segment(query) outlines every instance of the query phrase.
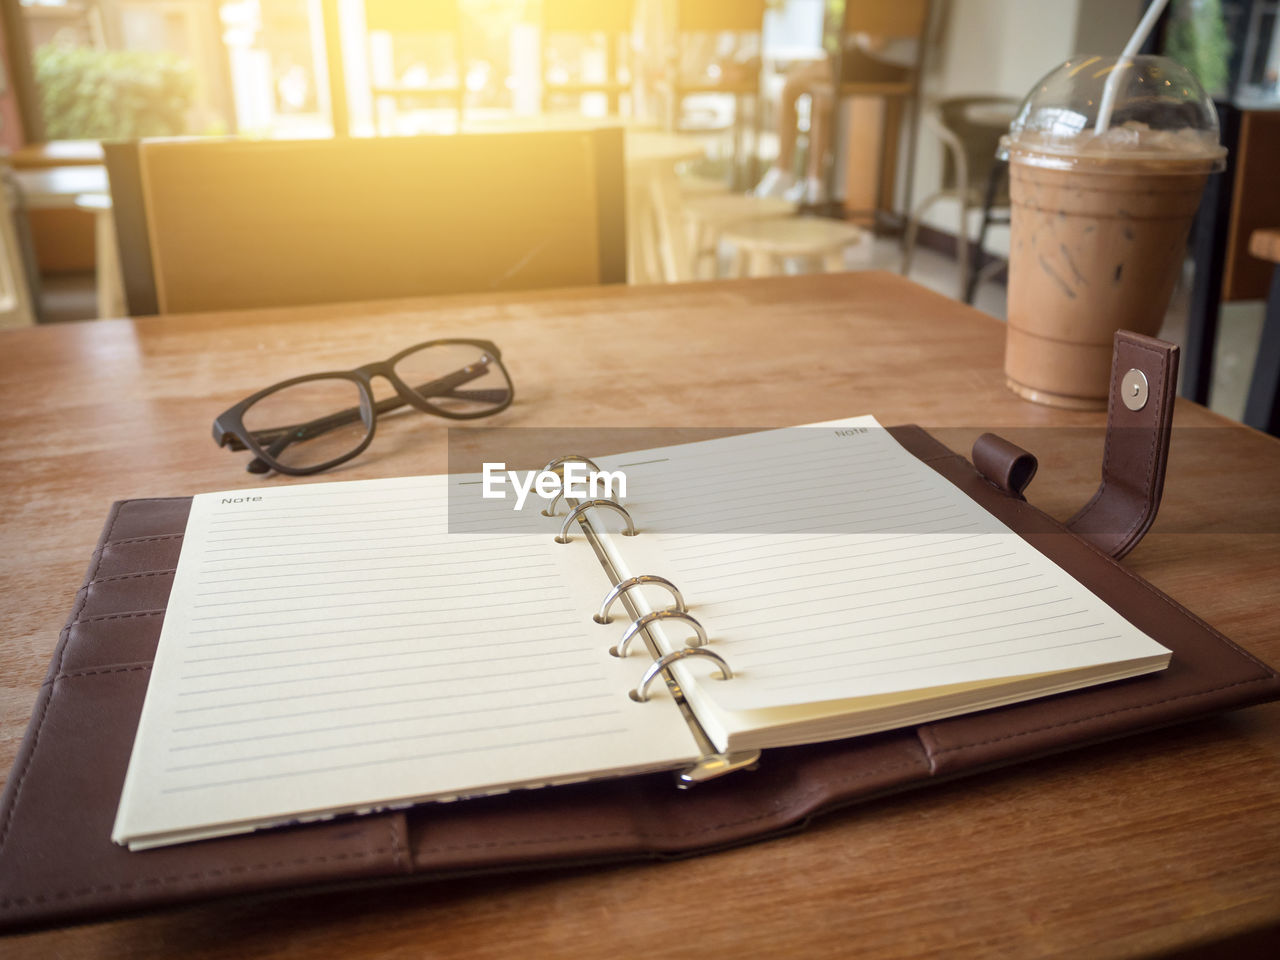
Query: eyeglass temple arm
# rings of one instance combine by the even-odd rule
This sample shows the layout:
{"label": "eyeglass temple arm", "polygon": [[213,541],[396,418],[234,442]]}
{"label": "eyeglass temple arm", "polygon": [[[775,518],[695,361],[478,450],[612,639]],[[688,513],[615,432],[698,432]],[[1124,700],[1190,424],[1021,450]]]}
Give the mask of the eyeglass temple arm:
{"label": "eyeglass temple arm", "polygon": [[[329,431],[361,420],[361,413],[359,407],[353,407],[309,422],[255,432],[254,436],[260,445],[271,442],[264,452],[273,458],[294,442],[310,439]],[[470,365],[443,377],[414,388],[415,392],[424,397],[443,396],[447,395],[471,399],[490,399],[499,400],[506,391],[498,390],[457,391],[458,386],[482,376],[488,372],[488,360]],[[376,402],[374,406],[375,416],[402,407],[407,401],[398,394]],[[245,468],[250,472],[265,472],[270,467],[260,458],[253,458]],[[244,449],[244,444],[231,435],[225,440],[232,449]]]}

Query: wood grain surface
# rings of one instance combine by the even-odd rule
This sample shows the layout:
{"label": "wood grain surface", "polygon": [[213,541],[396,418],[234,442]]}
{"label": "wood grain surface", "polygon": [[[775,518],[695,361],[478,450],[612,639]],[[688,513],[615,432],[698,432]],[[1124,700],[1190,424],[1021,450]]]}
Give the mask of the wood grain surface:
{"label": "wood grain surface", "polygon": [[[685,285],[463,297],[61,325],[0,333],[0,447],[4,484],[0,661],[0,770],[8,768],[111,500],[257,486],[265,480],[243,470],[247,456],[218,449],[209,436],[213,416],[262,386],[299,374],[357,366],[434,336],[488,337],[499,343],[516,385],[517,402],[498,418],[472,426],[772,427],[873,412],[885,424],[916,422],[964,453],[979,433],[992,429],[1039,454],[1042,466],[1027,498],[1058,517],[1070,516],[1099,479],[1103,415],[1057,411],[1018,400],[1002,384],[1003,327],[991,318],[886,274],[861,273]],[[469,879],[386,890],[316,894],[257,904],[209,905],[135,919],[4,938],[4,957],[439,957],[556,956],[1124,957],[1218,949],[1232,956],[1265,955],[1280,933],[1280,705],[1274,704],[885,799],[822,818],[797,835],[682,861]],[[1248,650],[1273,663],[1280,661],[1280,442],[1179,400],[1164,503],[1153,531],[1125,562]],[[320,480],[442,472],[447,466],[446,424],[424,417],[389,417],[364,455]]]}
{"label": "wood grain surface", "polygon": [[1280,229],[1258,229],[1251,234],[1249,249],[1252,256],[1280,264]]}

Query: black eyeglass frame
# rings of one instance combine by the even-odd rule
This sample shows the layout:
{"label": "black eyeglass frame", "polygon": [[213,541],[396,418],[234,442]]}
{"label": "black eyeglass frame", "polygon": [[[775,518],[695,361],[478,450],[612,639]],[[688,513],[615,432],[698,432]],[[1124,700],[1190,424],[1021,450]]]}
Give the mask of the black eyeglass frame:
{"label": "black eyeglass frame", "polygon": [[[495,415],[510,406],[514,398],[514,388],[510,374],[502,362],[500,350],[492,341],[478,339],[448,338],[422,342],[400,351],[387,360],[366,364],[351,370],[321,372],[292,378],[258,391],[217,416],[213,423],[213,439],[221,447],[252,452],[256,457],[246,466],[250,472],[263,473],[272,470],[285,475],[304,476],[321,472],[351,460],[368,448],[374,437],[377,416],[407,404],[423,412],[455,420],[468,420]],[[350,423],[354,415],[366,424],[367,432],[362,442],[354,449],[336,458],[316,465],[298,467],[281,464],[261,443],[263,431],[256,437],[243,424],[243,414],[264,397],[297,384],[326,379],[342,379],[354,382],[359,389],[360,407],[339,411],[305,424],[296,424],[274,429],[270,436],[283,436],[302,427],[318,428],[313,435]],[[450,411],[433,406],[421,392],[435,384],[443,385],[441,396],[472,377],[468,367],[416,389],[408,385],[395,371],[395,364],[407,356],[435,346],[471,345],[489,355],[507,382],[506,398],[491,409],[471,412]],[[396,389],[396,395],[380,401],[374,399],[372,379],[380,375]],[[464,374],[461,380],[451,379]]]}

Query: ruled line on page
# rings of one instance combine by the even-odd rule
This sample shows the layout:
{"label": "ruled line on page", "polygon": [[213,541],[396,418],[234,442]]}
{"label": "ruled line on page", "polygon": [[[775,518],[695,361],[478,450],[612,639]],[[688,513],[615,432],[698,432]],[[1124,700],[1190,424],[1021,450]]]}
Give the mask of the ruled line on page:
{"label": "ruled line on page", "polygon": [[[789,644],[793,648],[835,642],[849,643],[847,632],[842,634],[839,641],[825,635],[835,632],[913,614],[892,613],[878,616],[826,622],[823,630],[819,631],[810,626],[787,631],[768,631],[769,642],[799,635],[813,636],[816,632],[820,638],[799,641]],[[947,623],[1004,614],[1067,602],[1069,598],[1059,597],[1046,600],[969,615],[949,616],[942,619],[915,623],[900,627],[880,625],[875,628],[878,637],[894,632]],[[763,638],[740,634],[738,642],[744,656],[749,656],[751,652],[751,641]],[[796,622],[803,618],[793,617],[784,617],[767,623],[755,622],[752,627],[757,628],[775,623]],[[930,609],[920,612],[936,612],[942,609],[953,609],[962,604],[954,604]],[[974,602],[990,602],[986,599]],[[1039,589],[1048,590],[1052,588],[1046,587]]]}
{"label": "ruled line on page", "polygon": [[[420,596],[408,597],[401,599],[382,598],[369,601],[357,601],[349,598],[367,593],[397,592],[402,594],[407,588],[399,587],[388,591],[361,591],[344,594],[343,603],[334,605],[329,608],[347,610],[358,607],[411,603],[422,607],[425,603]],[[542,603],[548,599],[568,601],[567,594],[560,593],[549,596],[544,585],[530,587],[510,588],[508,584],[503,596],[509,597],[516,594],[535,593],[539,595],[532,602]],[[191,618],[192,622],[222,620],[228,617],[264,617],[261,611],[243,611],[202,614]],[[223,609],[230,606],[242,607],[246,604],[273,603],[272,597],[254,600],[244,600],[202,606]],[[450,592],[451,599],[467,599],[492,596],[491,589],[472,592]],[[315,608],[313,604],[297,607],[275,607],[269,611],[270,615],[304,612]],[[471,609],[470,604],[454,608],[442,608],[431,604],[433,610],[450,609]],[[318,599],[324,596],[316,593],[311,599]],[[202,605],[192,605],[198,609]]]}
{"label": "ruled line on page", "polygon": [[[1120,635],[1114,634],[1109,636],[1072,641],[1037,648],[1033,653],[1042,653],[1047,651],[1088,646],[1120,639]],[[981,657],[956,660],[930,665],[936,668],[951,668],[975,663],[1008,660],[1011,654],[1006,653]],[[922,667],[914,666],[897,669],[861,672],[859,676],[864,679],[872,677],[889,676],[898,674],[918,672]],[[787,684],[769,682],[769,686],[778,689],[787,689]],[[802,687],[806,684],[789,685],[795,687]]]}
{"label": "ruled line on page", "polygon": [[[589,677],[571,680],[560,679],[550,680],[540,680],[536,683],[454,693],[433,692],[432,699],[436,701],[463,699],[554,688],[560,689],[587,684],[598,685],[598,677]],[[288,697],[271,697],[242,701],[232,701],[179,708],[175,710],[176,714],[203,712],[272,704],[282,702],[335,696],[335,691],[320,691],[313,693],[292,695]],[[421,680],[396,682],[368,686],[344,688],[337,692],[343,695],[356,695],[402,688],[421,688]],[[367,706],[380,707],[378,702]]]}
{"label": "ruled line on page", "polygon": [[[225,693],[293,684],[303,684],[331,680],[346,681],[355,677],[375,676],[391,673],[407,674],[417,671],[440,670],[445,667],[484,666],[488,668],[492,665],[491,657],[476,660],[437,664],[401,664],[391,667],[300,677],[287,677],[251,683],[239,683],[229,686],[177,691],[177,697],[196,696]],[[495,674],[490,668],[477,674],[461,674],[438,678],[428,678],[418,681],[424,687],[440,683],[456,683],[462,680],[489,680],[508,674]],[[546,666],[521,668],[520,675],[529,675],[542,672],[581,669],[578,664],[553,664]],[[580,660],[580,651],[571,651],[567,653],[558,653],[554,656],[573,655]],[[287,699],[290,694],[281,694],[280,699]]]}
{"label": "ruled line on page", "polygon": [[[847,590],[850,586],[884,580],[901,580],[901,572],[884,573],[863,577],[844,577],[839,575],[850,570],[871,569],[866,565],[860,565],[850,568],[842,568],[830,571],[821,577],[808,574],[799,574],[780,578],[772,577],[753,582],[776,584],[803,579],[807,587],[816,588],[840,585]],[[923,579],[913,579],[912,583],[943,583],[967,577],[981,576],[981,573],[970,572],[949,577],[934,577]],[[941,570],[946,571],[955,570],[958,564],[949,563],[930,567],[917,568],[916,573],[926,573]],[[993,568],[988,572],[1001,572],[1025,567],[1027,563],[1023,562],[1006,567]],[[722,604],[729,600],[735,600],[740,597],[725,592],[717,602]],[[757,591],[749,590],[746,594],[740,595],[754,598],[758,596]],[[738,581],[738,585],[750,587],[753,581]],[[990,559],[1001,559],[999,555]]]}
{"label": "ruled line on page", "polygon": [[[425,652],[397,651],[348,657],[301,661],[276,662],[271,664],[271,669],[281,671],[309,667],[350,663],[372,660],[418,656],[431,656],[468,650],[465,646]],[[182,675],[182,681],[188,681],[261,672],[261,664],[251,667]],[[509,662],[558,656],[581,657],[581,648],[550,652],[542,651],[530,653],[504,655],[504,661]],[[454,667],[473,664],[492,664],[492,657],[488,656],[470,660],[444,660],[438,663],[423,665],[424,668],[441,666]],[[559,641],[559,637],[543,638],[542,642]],[[308,681],[320,678],[304,677],[298,679]],[[531,646],[539,641],[529,640]]]}
{"label": "ruled line on page", "polygon": [[[742,583],[741,576],[774,570],[781,561],[789,569],[826,569],[837,572],[883,567],[895,563],[912,563],[944,556],[973,556],[975,548],[967,547],[952,551],[944,551],[898,559],[885,559],[839,567],[828,566],[834,561],[815,555],[829,548],[818,547],[812,550],[781,551],[755,556],[747,556],[743,559],[726,559],[717,563],[702,563],[689,575],[692,581],[713,586],[724,581]],[[858,551],[847,544],[838,544],[828,549],[840,550],[844,555],[838,559],[862,560],[870,556],[883,556],[903,553],[903,545],[876,551]],[[708,576],[707,571],[719,569],[730,570],[730,573]],[[742,563],[762,561],[763,566],[743,567]],[[927,547],[926,543],[907,545],[906,550]],[[678,550],[670,550],[671,557],[683,560]],[[767,583],[768,579],[761,579],[758,583]]]}
{"label": "ruled line on page", "polygon": [[[1011,643],[1025,644],[1017,651],[1021,655],[1056,648],[1057,644],[1037,644],[1025,647],[1026,641],[1069,633],[1076,633],[1103,626],[1100,622],[1087,624],[1076,624],[1058,629],[1021,634],[1015,636],[962,644],[951,647],[931,649],[920,653],[904,653],[891,656],[866,659],[849,659],[848,655],[828,658],[828,663],[823,666],[794,670],[783,669],[772,673],[770,683],[775,678],[780,679],[826,672],[829,668],[834,673],[856,671],[864,665],[890,663],[915,659],[935,658],[934,665],[945,665],[970,661],[964,659],[953,661],[936,661],[940,655]],[[917,642],[933,642],[937,636],[923,639]]]}
{"label": "ruled line on page", "polygon": [[[170,752],[175,753],[300,736],[311,736],[332,732],[340,732],[399,723],[411,723],[427,720],[448,719],[500,712],[505,708],[488,706],[469,710],[453,709],[447,712],[441,711],[393,716],[361,721],[350,720],[331,726],[308,726],[302,729],[257,734],[247,737],[240,737],[171,746]],[[534,710],[541,707],[563,708],[561,703],[525,704],[518,708],[525,711]],[[613,700],[602,695],[590,696],[574,702],[585,702]],[[421,705],[421,700],[399,700],[400,704]],[[199,727],[182,728],[191,731],[206,729],[213,725],[204,725]],[[285,717],[297,717],[308,714],[292,714]],[[282,719],[273,716],[272,721]],[[617,711],[603,711],[610,714]],[[228,721],[232,723],[246,721]],[[507,707],[507,712],[514,708]]]}
{"label": "ruled line on page", "polygon": [[[994,585],[1005,585],[1038,579],[1039,574],[1032,574],[1022,577],[1002,580],[997,584],[986,583],[947,590],[929,590],[914,596],[895,597],[891,600],[861,602],[855,609],[868,609],[875,606],[892,604],[897,605],[917,599],[928,599],[962,593],[971,595],[976,591]],[[735,606],[730,617],[745,617],[749,619],[756,613],[808,605],[841,599],[848,596],[847,590],[833,594],[817,595],[810,594],[798,599],[783,601],[773,600],[766,604],[755,607]],[[952,577],[938,578],[912,578],[911,586],[926,587],[935,584],[983,576],[972,572]],[[1000,569],[1009,570],[1025,567],[1025,563]],[[955,566],[951,565],[942,569],[954,570]],[[864,582],[877,578],[864,578]],[[724,619],[726,625],[730,622]]]}
{"label": "ruled line on page", "polygon": [[[285,647],[269,650],[225,654],[209,657],[185,658],[183,664],[209,663],[272,656],[283,656],[295,653],[337,649],[359,649],[370,646],[390,644],[407,644],[416,642],[418,638],[416,632],[403,637],[378,637],[359,640],[343,640],[335,643]],[[528,631],[517,638],[476,643],[469,643],[466,649],[472,650],[498,647],[519,646],[562,639],[565,630],[575,628],[578,624],[572,622],[559,625],[560,629],[553,630],[551,637],[540,637],[533,634],[541,630],[552,630],[551,625],[541,625]],[[502,629],[488,633],[499,632],[509,635],[510,630]],[[470,638],[474,635],[469,633],[464,635],[455,635],[454,640],[461,636]]]}
{"label": "ruled line on page", "polygon": [[[418,573],[387,577],[350,578],[342,580],[312,581],[308,586],[330,588],[338,586],[347,587],[357,584],[403,581],[419,584],[427,579]],[[243,594],[267,591],[279,591],[279,585],[244,587],[214,591],[201,591],[195,597],[208,597],[233,595],[241,598],[240,602],[260,602],[255,600],[245,600]],[[543,580],[544,576],[510,577],[499,577],[490,578],[472,578],[467,583],[473,586],[498,583],[506,585]],[[371,589],[364,588],[348,592],[348,596],[404,591],[408,587],[399,586]],[[318,598],[328,595],[323,592],[312,594],[299,593],[295,587],[289,595],[294,598]],[[204,604],[196,603],[191,606],[196,609],[222,606],[223,600]],[[506,569],[523,571],[528,569],[527,565],[520,565]]]}
{"label": "ruled line on page", "polygon": [[[876,520],[881,522],[903,516],[910,517],[937,511],[954,511],[950,504],[935,504],[927,496],[916,500],[901,497],[893,502],[894,510],[887,513],[878,507],[866,507],[861,501],[855,509],[843,509],[840,514],[840,522],[847,523],[854,517],[872,514]],[[710,522],[719,517],[743,517],[752,521],[760,518],[753,509],[732,506],[725,509],[708,509],[705,504],[681,511],[658,511],[655,516],[665,524],[680,524],[695,520],[699,524]],[[814,515],[808,504],[817,503],[825,505],[830,504],[831,496],[828,492],[816,492],[802,496],[791,496],[773,505],[765,516],[769,522],[799,514],[808,519],[813,519]],[[717,506],[726,502],[729,498],[714,500]],[[830,514],[822,513],[821,517],[826,520]]]}
{"label": "ruled line on page", "polygon": [[[262,623],[204,628],[189,631],[192,635],[215,633],[222,633],[237,630],[259,629],[295,626],[314,623],[326,623],[338,621],[357,620],[366,621],[376,618],[402,616],[398,613],[367,613],[339,616],[324,616],[310,619],[274,622],[267,624]],[[526,612],[498,615],[488,615],[483,622],[506,619],[507,620],[523,619],[529,616]],[[474,610],[474,605],[466,604],[461,606],[433,608],[435,612],[468,613]],[[508,607],[541,604],[541,600],[519,601],[504,601],[504,606]],[[434,622],[442,624],[472,622],[470,617],[460,617]],[[421,625],[428,625],[431,621]]]}
{"label": "ruled line on page", "polygon": [[[406,642],[417,638],[420,629],[431,625],[426,623],[399,624],[383,628],[376,637],[367,637],[368,631],[358,627],[334,631],[309,631],[304,633],[280,636],[276,635],[225,641],[218,641],[186,645],[188,650],[233,646],[284,639],[296,639],[304,637],[339,636],[350,637],[357,634],[364,639],[347,639],[335,644],[329,644],[306,648],[285,647],[284,650],[307,649],[319,649],[337,646],[354,646],[379,643]],[[512,632],[508,625],[467,631],[462,635],[470,637],[483,636],[496,633],[510,636]],[[549,629],[557,627],[562,631],[576,629],[582,625],[576,621],[565,621],[558,623],[539,623],[537,629]],[[382,634],[391,629],[415,631],[410,637],[387,637]],[[517,644],[522,641],[518,638],[491,644],[473,644],[473,647],[489,645]],[[236,654],[236,656],[253,656],[257,653]]]}
{"label": "ruled line on page", "polygon": [[312,746],[263,754],[250,754],[215,760],[200,761],[171,766],[164,769],[167,774],[239,763],[251,764],[267,760],[276,760],[320,752],[362,749],[374,746],[386,746],[445,737],[461,737],[473,734],[490,734],[495,732],[543,725],[551,723],[577,722],[615,716],[616,711],[605,710],[571,714],[565,714],[543,719],[525,718],[515,722],[482,725],[459,729],[455,728],[393,737],[385,737]]}
{"label": "ruled line on page", "polygon": [[[710,494],[721,502],[728,480],[734,475],[725,465],[717,465],[717,476],[707,477],[674,476],[666,480],[656,481],[641,477],[636,479],[640,493],[651,497],[660,505],[687,503],[705,503]],[[899,472],[896,467],[851,472],[842,465],[833,463],[828,470],[810,470],[804,475],[808,484],[818,486],[840,480],[852,482],[889,477]],[[781,497],[796,487],[795,479],[781,476],[767,481],[753,483],[750,494],[742,499],[759,499],[772,494]]]}
{"label": "ruled line on page", "polygon": [[165,789],[161,792],[168,794],[210,789],[216,787],[237,786],[249,783],[326,773],[344,772],[359,768],[398,763],[417,763],[424,760],[482,752],[508,751],[519,748],[567,741],[616,736],[627,731],[624,727],[586,731],[554,737],[539,738],[521,741],[507,741],[487,749],[471,746],[450,750],[438,751],[363,761],[349,761],[339,764],[294,771],[275,771],[263,775],[219,781],[199,783]]}
{"label": "ruled line on page", "polygon": [[[209,524],[210,530],[224,531],[232,524],[252,524],[245,529],[256,529],[266,522],[276,523],[281,519],[289,519],[291,523],[300,520],[305,522],[313,519],[346,518],[341,522],[357,524],[366,523],[368,517],[372,516],[380,518],[389,513],[395,513],[402,519],[425,520],[445,515],[442,509],[420,509],[406,513],[407,508],[400,505],[379,509],[361,508],[360,519],[351,519],[352,512],[349,508],[338,512],[316,512],[316,508],[275,508],[268,514],[257,517],[248,514],[212,519]],[[304,509],[309,512],[300,513]]]}

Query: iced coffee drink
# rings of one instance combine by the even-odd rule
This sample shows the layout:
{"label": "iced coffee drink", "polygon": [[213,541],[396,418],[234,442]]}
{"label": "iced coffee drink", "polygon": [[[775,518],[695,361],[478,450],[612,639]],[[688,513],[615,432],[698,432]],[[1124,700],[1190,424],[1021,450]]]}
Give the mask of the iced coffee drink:
{"label": "iced coffee drink", "polygon": [[[1024,104],[1002,146],[1010,162],[1012,216],[1005,371],[1009,388],[1029,400],[1082,410],[1104,407],[1108,396],[1113,334],[1120,328],[1154,336],[1160,328],[1185,255],[1188,233],[1208,175],[1224,165],[1213,106],[1188,71],[1162,57],[1135,57],[1117,66],[1115,59],[1085,58],[1067,63],[1044,79]],[[1096,112],[1105,79],[1114,70],[1124,70],[1112,120],[1105,131],[1096,130]]]}

